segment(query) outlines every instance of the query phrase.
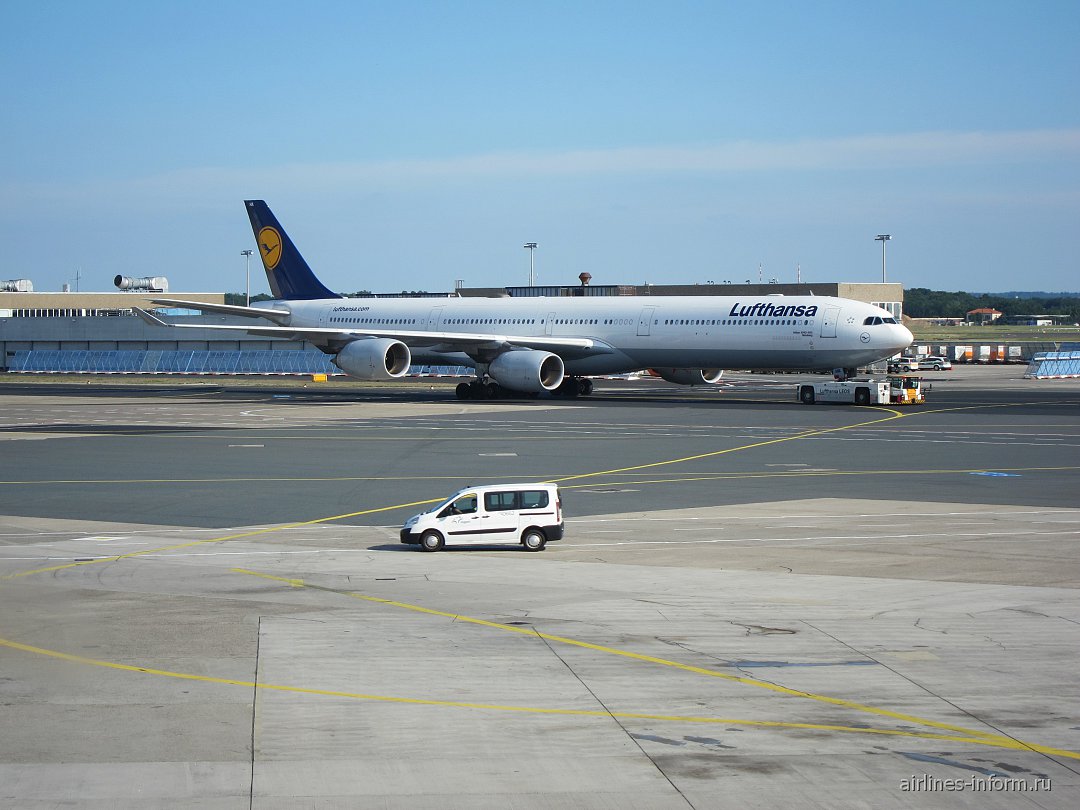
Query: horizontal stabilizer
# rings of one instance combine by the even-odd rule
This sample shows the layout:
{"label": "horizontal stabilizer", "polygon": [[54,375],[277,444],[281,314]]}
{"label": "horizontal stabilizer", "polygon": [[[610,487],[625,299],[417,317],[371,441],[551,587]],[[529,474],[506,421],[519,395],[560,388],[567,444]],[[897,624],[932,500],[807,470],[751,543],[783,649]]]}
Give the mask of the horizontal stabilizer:
{"label": "horizontal stabilizer", "polygon": [[156,304],[197,310],[203,312],[209,312],[255,318],[259,316],[283,325],[291,315],[287,309],[275,309],[223,304],[197,302],[174,299],[165,299],[153,298],[152,301]]}
{"label": "horizontal stabilizer", "polygon": [[137,307],[133,307],[134,313],[142,320],[146,323],[152,326],[170,326],[172,325],[151,313],[143,309]]}

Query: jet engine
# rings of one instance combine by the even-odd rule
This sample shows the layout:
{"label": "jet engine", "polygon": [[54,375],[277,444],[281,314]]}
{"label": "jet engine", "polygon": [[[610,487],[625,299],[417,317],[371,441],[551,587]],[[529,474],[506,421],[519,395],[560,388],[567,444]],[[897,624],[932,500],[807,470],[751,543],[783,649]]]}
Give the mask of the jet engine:
{"label": "jet engine", "polygon": [[403,342],[386,338],[357,339],[343,347],[332,361],[347,374],[360,380],[384,380],[401,377],[407,373],[411,364],[411,352]]}
{"label": "jet engine", "polygon": [[536,393],[555,390],[562,383],[564,375],[564,365],[562,359],[554,354],[537,350],[505,351],[489,364],[488,374],[503,387],[514,391]]}
{"label": "jet engine", "polygon": [[723,375],[723,369],[679,368],[655,368],[651,370],[668,382],[688,386],[717,383]]}

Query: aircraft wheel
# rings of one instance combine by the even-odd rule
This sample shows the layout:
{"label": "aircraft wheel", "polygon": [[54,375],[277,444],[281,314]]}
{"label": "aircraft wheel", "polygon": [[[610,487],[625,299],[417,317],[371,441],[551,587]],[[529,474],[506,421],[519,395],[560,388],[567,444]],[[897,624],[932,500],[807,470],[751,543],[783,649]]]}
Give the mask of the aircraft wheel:
{"label": "aircraft wheel", "polygon": [[579,395],[586,396],[591,395],[593,388],[593,380],[583,378],[578,380],[578,391]]}
{"label": "aircraft wheel", "polygon": [[472,390],[469,383],[461,382],[456,387],[456,395],[459,400],[467,400],[472,398]]}
{"label": "aircraft wheel", "polygon": [[444,541],[442,535],[435,531],[428,531],[422,535],[420,543],[422,549],[427,552],[435,552],[441,550],[444,546]]}

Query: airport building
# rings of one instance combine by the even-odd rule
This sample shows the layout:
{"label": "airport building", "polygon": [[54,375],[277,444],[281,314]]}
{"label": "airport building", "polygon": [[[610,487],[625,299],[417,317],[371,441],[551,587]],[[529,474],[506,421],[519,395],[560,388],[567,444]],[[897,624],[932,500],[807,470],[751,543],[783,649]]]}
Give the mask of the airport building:
{"label": "airport building", "polygon": [[[121,279],[132,284],[125,290],[110,292],[34,292],[28,282],[0,292],[0,371],[55,373],[96,373],[283,374],[340,373],[324,354],[307,343],[228,334],[211,329],[168,330],[148,325],[134,315],[134,308],[157,309],[176,322],[212,325],[252,325],[252,319],[158,307],[149,299],[162,296],[205,303],[225,303],[225,293],[168,292],[166,279],[148,279]],[[489,288],[460,288],[450,295],[479,297],[723,295],[758,297],[773,295],[804,295],[837,296],[876,304],[902,317],[903,291],[901,284],[862,284],[840,283],[801,284],[589,285],[588,274],[582,274],[580,285]]]}

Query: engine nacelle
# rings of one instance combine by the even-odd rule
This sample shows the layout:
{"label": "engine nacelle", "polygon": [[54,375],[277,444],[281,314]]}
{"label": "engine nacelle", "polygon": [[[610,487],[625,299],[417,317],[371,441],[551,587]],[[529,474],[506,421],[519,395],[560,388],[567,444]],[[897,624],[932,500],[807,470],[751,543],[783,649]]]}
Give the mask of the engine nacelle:
{"label": "engine nacelle", "polygon": [[407,373],[411,364],[411,352],[403,342],[386,338],[370,338],[356,340],[347,344],[334,358],[333,363],[350,376],[363,380],[385,380],[401,377]]}
{"label": "engine nacelle", "polygon": [[668,382],[681,385],[692,385],[712,384],[718,382],[722,377],[723,369],[677,368],[654,368],[654,372]]}
{"label": "engine nacelle", "polygon": [[562,359],[554,354],[537,350],[506,351],[489,364],[488,374],[505,388],[521,392],[537,393],[557,389],[562,382],[564,375],[564,365]]}

